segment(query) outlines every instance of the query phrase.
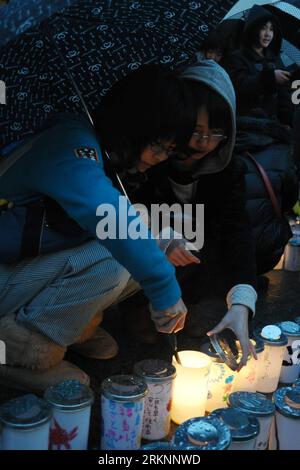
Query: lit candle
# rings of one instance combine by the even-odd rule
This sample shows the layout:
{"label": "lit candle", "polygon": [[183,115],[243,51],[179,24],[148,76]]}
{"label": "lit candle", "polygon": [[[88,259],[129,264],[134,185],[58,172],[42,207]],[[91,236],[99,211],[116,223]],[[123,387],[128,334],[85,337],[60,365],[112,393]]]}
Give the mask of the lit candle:
{"label": "lit candle", "polygon": [[[257,360],[251,355],[248,359],[247,363],[236,375],[233,387],[234,391],[243,391],[254,392],[256,391],[257,379],[258,377],[257,372],[261,361],[263,357],[264,345],[263,341],[258,339],[256,340],[250,339],[251,342],[255,348],[257,356]],[[238,349],[241,349],[238,343]]]}
{"label": "lit candle", "polygon": [[261,332],[257,336],[264,341],[265,348],[263,354],[263,359],[259,366],[257,383],[256,387],[257,391],[264,393],[272,393],[277,389],[285,347],[288,341],[286,336],[281,332],[280,328],[274,325],[269,325],[263,328]]}
{"label": "lit candle", "polygon": [[175,357],[173,357],[173,365],[176,367],[177,375],[174,382],[174,387],[173,398],[171,408],[171,418],[175,423],[179,424],[193,417],[204,416],[207,398],[207,386],[210,368],[212,362],[209,356],[200,352],[199,351],[180,351],[179,354],[181,365],[177,363]]}
{"label": "lit candle", "polygon": [[210,343],[206,343],[201,347],[201,351],[211,357],[212,363],[210,370],[208,382],[208,393],[206,407],[206,412],[211,412],[218,408],[227,407],[227,400],[230,393],[233,392],[233,387],[236,375],[236,372],[229,368],[213,349]]}

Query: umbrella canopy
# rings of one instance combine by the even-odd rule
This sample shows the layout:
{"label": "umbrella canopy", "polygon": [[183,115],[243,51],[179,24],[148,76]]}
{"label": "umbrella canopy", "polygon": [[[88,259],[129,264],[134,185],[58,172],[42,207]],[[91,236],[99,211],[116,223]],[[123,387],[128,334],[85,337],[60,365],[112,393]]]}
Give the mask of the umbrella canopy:
{"label": "umbrella canopy", "polygon": [[100,102],[102,97],[115,81],[144,64],[151,63],[160,63],[175,67],[188,63],[209,30],[214,28],[225,15],[235,0],[223,0],[221,6],[219,0],[206,0],[199,2],[183,0],[146,0],[142,1],[106,0],[76,0],[68,7],[53,13],[37,27],[29,29],[8,42],[1,50],[0,78],[7,84],[7,106],[0,106],[0,123],[1,127],[0,148],[12,142],[26,138],[30,134],[41,128],[48,116],[60,111],[65,111],[81,113],[93,109]]}

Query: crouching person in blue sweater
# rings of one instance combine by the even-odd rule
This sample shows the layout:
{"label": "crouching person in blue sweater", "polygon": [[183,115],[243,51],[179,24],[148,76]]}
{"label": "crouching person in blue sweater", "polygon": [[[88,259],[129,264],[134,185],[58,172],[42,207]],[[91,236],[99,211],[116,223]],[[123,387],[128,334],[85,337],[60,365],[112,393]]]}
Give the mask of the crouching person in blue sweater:
{"label": "crouching person in blue sweater", "polygon": [[[67,348],[72,347],[83,355],[100,359],[107,359],[117,355],[118,347],[114,339],[99,326],[105,309],[142,288],[149,300],[151,314],[158,331],[169,333],[182,330],[187,310],[182,300],[174,269],[153,237],[131,238],[126,231],[137,216],[128,202],[121,202],[129,215],[124,218],[120,211],[121,181],[126,181],[132,190],[142,183],[148,169],[173,156],[177,146],[187,145],[193,126],[186,112],[185,84],[170,71],[159,66],[149,66],[140,69],[113,86],[108,95],[109,112],[100,107],[93,114],[94,127],[86,116],[60,114],[37,135],[3,150],[0,166],[0,197],[2,201],[0,220],[0,339],[6,343],[6,365],[0,366],[0,382],[24,390],[39,391],[64,379],[76,379],[88,385],[90,379],[83,371],[63,359]],[[116,226],[112,228],[113,235],[105,236],[104,221],[107,207],[114,209]]]}

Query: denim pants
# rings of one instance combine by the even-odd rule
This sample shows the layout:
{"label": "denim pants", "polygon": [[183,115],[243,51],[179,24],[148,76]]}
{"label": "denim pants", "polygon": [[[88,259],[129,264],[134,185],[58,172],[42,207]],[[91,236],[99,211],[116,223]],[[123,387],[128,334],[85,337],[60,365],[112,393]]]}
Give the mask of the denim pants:
{"label": "denim pants", "polygon": [[73,343],[93,317],[98,313],[138,291],[140,287],[131,277],[129,272],[113,258],[110,252],[96,240],[92,240],[78,247],[30,259],[25,260],[13,266],[0,264],[0,317],[6,315],[15,315],[16,321],[28,328],[42,333],[57,343],[65,347]]}

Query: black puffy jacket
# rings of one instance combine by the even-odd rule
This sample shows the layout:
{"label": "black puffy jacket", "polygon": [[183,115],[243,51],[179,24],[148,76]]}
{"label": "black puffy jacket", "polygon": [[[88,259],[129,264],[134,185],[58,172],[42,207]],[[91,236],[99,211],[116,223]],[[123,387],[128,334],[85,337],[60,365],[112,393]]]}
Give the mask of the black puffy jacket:
{"label": "black puffy jacket", "polygon": [[296,166],[292,154],[291,144],[289,144],[290,134],[284,127],[277,123],[266,119],[244,118],[238,118],[238,126],[237,141],[235,150],[244,166],[246,185],[246,206],[250,219],[255,242],[257,268],[259,273],[263,273],[272,269],[278,262],[290,237],[292,236],[289,224],[284,216],[278,217],[276,213],[261,175],[253,161],[244,154],[249,151],[264,169],[275,193],[277,201],[282,213],[289,211],[297,201],[298,188]]}
{"label": "black puffy jacket", "polygon": [[243,116],[252,116],[266,118],[277,119],[284,124],[291,125],[293,120],[293,105],[291,99],[291,94],[290,85],[277,85],[274,72],[277,68],[283,70],[284,66],[279,55],[282,39],[280,29],[278,24],[275,32],[273,40],[270,45],[265,51],[264,57],[259,56],[252,47],[253,32],[259,26],[263,26],[266,22],[271,21],[277,24],[277,21],[273,15],[260,6],[255,5],[250,12],[244,27],[242,45],[240,49],[227,56],[224,60],[222,64],[229,74],[235,88],[237,100],[237,114]]}

